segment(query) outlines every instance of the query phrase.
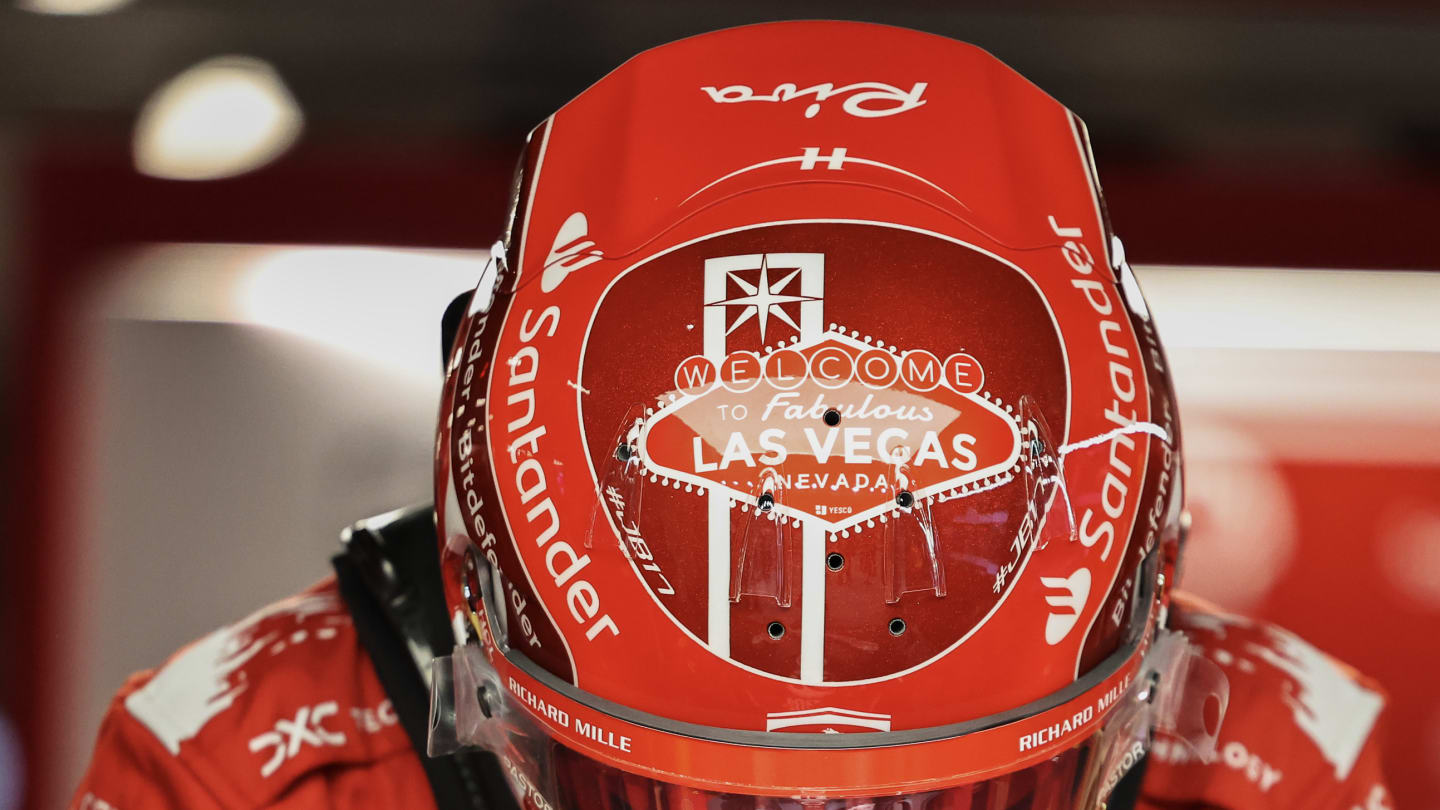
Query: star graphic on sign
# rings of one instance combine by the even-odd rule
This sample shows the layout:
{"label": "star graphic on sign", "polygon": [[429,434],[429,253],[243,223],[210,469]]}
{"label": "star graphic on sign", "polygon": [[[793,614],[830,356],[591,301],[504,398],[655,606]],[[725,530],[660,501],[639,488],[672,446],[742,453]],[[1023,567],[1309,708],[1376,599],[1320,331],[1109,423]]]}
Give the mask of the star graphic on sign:
{"label": "star graphic on sign", "polygon": [[767,324],[772,315],[799,332],[799,327],[784,309],[785,304],[820,300],[814,296],[792,295],[784,294],[785,287],[801,272],[798,267],[771,285],[768,276],[768,257],[763,257],[760,267],[760,274],[757,286],[750,284],[733,272],[727,272],[727,277],[740,288],[744,295],[715,302],[708,305],[742,309],[740,315],[727,326],[726,335],[730,334],[752,318],[756,318],[762,342],[766,339]]}

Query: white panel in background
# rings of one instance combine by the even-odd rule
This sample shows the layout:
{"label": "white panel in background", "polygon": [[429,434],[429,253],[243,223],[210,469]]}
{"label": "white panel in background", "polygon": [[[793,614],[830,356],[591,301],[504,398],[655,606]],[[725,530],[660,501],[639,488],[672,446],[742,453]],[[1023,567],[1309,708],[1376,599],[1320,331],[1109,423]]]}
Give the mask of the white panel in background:
{"label": "white panel in background", "polygon": [[[1440,401],[1440,317],[1440,273],[1417,271],[1371,271],[1170,267],[1136,267],[1171,364],[1184,427],[1205,421],[1222,423],[1223,430],[1247,432],[1255,446],[1282,458],[1341,461],[1435,463],[1440,456]],[[1186,442],[1187,457],[1225,453],[1224,448]]]}
{"label": "white panel in background", "polygon": [[433,430],[441,381],[440,319],[449,301],[475,284],[487,254],[474,252],[172,244],[138,251],[124,260],[109,285],[83,304],[82,373],[73,395],[84,411],[74,438],[77,478],[66,502],[72,505],[75,566],[64,573],[74,589],[64,596],[70,697],[59,723],[58,794],[68,795],[86,764],[106,702],[131,672],[158,665],[181,645],[327,576],[341,529],[360,518],[431,499]]}
{"label": "white panel in background", "polygon": [[1440,302],[1440,273],[1420,271],[1286,269],[1150,266],[1135,268],[1168,349],[1232,349],[1263,350],[1440,352],[1440,318],[1434,317]]}

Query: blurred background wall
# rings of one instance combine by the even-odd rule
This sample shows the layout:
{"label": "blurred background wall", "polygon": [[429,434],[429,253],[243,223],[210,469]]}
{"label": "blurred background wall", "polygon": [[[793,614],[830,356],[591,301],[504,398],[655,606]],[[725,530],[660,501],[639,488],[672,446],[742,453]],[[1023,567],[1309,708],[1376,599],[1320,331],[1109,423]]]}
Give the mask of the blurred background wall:
{"label": "blurred background wall", "polygon": [[[4,0],[0,20],[0,416],[6,425],[0,467],[6,511],[0,550],[0,808],[62,806],[83,764],[106,699],[127,672],[153,665],[182,642],[324,575],[339,529],[355,518],[426,497],[441,308],[474,274],[475,251],[494,240],[523,132],[634,51],[716,27],[775,18],[844,17],[902,24],[975,42],[1005,60],[1087,119],[1113,220],[1135,262],[1155,266],[1140,271],[1174,358],[1184,414],[1196,524],[1186,585],[1233,607],[1281,622],[1380,679],[1393,696],[1386,741],[1398,807],[1440,807],[1440,700],[1429,683],[1440,654],[1440,341],[1436,337],[1436,222],[1440,222],[1440,8],[1419,0],[1167,3],[833,2],[640,2],[549,3],[219,0]],[[404,345],[377,347],[353,323],[372,324]],[[335,277],[371,293],[337,298]],[[382,247],[366,252],[294,246]]]}

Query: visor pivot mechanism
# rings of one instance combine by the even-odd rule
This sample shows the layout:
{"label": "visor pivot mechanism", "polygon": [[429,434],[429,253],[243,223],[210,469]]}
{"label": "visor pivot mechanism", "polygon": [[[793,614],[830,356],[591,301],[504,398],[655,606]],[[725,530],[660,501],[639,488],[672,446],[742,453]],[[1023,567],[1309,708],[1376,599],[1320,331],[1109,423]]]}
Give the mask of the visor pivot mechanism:
{"label": "visor pivot mechanism", "polygon": [[476,687],[476,697],[479,710],[486,719],[494,718],[498,705],[498,697],[495,693],[495,687],[487,682]]}

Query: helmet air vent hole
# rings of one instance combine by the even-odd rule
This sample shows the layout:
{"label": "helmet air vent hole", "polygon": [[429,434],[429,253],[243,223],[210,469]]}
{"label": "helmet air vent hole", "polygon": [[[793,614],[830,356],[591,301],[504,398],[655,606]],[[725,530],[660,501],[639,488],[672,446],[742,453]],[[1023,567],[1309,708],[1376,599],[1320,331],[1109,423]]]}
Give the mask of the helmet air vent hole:
{"label": "helmet air vent hole", "polygon": [[888,627],[890,634],[897,637],[905,633],[907,627],[906,623],[902,618],[896,617],[891,620]]}
{"label": "helmet air vent hole", "polygon": [[[902,490],[897,493],[895,500],[896,504],[903,508],[909,508],[914,504],[915,500],[914,496],[909,490]],[[903,622],[902,629],[903,631]]]}
{"label": "helmet air vent hole", "polygon": [[827,555],[826,562],[828,569],[833,572],[839,571],[844,567],[845,559],[841,553],[837,552],[832,552]]}
{"label": "helmet air vent hole", "polygon": [[837,410],[832,408],[826,410],[823,415],[823,420],[826,425],[832,427],[838,426],[841,421],[841,413]]}
{"label": "helmet air vent hole", "polygon": [[764,492],[757,500],[757,507],[759,511],[768,513],[773,509],[775,500],[772,492]]}
{"label": "helmet air vent hole", "polygon": [[781,638],[785,635],[786,629],[784,625],[777,621],[771,621],[767,628],[767,633],[772,640],[777,640]]}

